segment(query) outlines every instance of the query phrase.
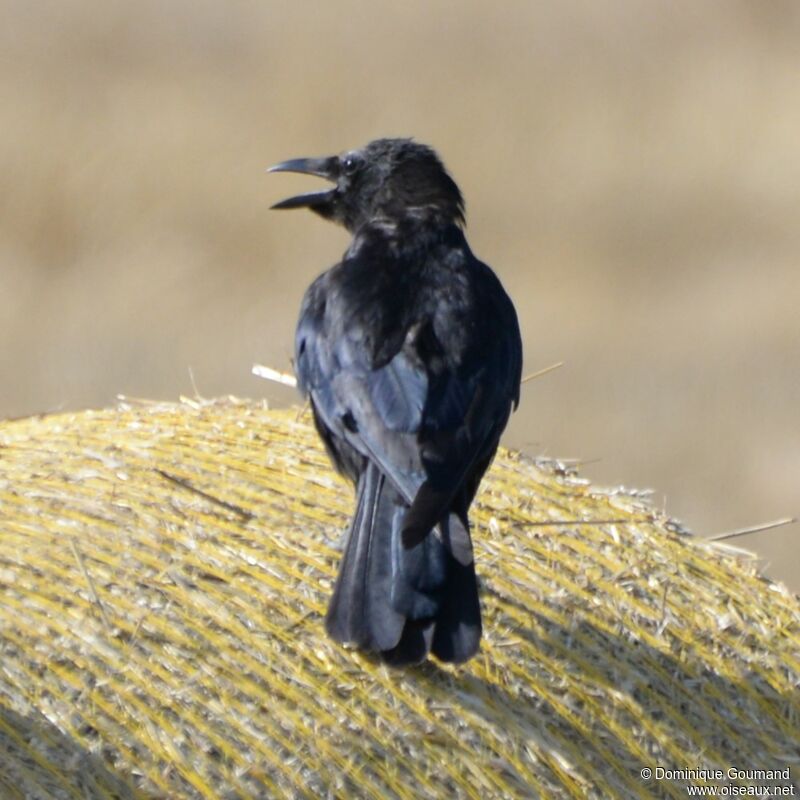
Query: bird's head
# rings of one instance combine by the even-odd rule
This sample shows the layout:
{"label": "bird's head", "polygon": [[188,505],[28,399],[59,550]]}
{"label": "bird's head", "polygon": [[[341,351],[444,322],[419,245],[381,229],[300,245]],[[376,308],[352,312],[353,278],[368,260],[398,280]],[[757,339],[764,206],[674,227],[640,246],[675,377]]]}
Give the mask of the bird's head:
{"label": "bird's head", "polygon": [[275,204],[273,208],[280,209],[305,207],[354,231],[366,223],[377,220],[393,222],[416,218],[435,223],[464,223],[464,206],[461,193],[433,149],[408,139],[378,139],[360,149],[329,157],[292,159],[272,166],[270,172],[296,172],[316,175],[335,183],[333,188],[294,196]]}

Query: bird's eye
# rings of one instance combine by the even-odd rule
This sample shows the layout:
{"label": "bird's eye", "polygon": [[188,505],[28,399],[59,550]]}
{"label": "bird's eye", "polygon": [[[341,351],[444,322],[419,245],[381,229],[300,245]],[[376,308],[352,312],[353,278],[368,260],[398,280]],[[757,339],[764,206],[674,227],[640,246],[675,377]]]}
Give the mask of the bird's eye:
{"label": "bird's eye", "polygon": [[342,160],[342,166],[343,172],[347,175],[352,175],[358,168],[360,164],[360,159],[355,155],[347,155]]}

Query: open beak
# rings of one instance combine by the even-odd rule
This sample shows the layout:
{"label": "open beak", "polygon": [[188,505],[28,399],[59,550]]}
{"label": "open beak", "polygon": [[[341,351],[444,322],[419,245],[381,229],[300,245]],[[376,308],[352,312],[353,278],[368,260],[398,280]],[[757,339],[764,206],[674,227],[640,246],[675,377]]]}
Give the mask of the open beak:
{"label": "open beak", "polygon": [[[293,172],[318,176],[335,183],[339,173],[339,162],[337,157],[329,157],[325,158],[305,158],[293,159],[282,162],[268,168],[267,172]],[[273,205],[272,209],[286,209],[307,207],[313,209],[326,205],[334,198],[335,188],[319,191],[309,192],[287,198]]]}

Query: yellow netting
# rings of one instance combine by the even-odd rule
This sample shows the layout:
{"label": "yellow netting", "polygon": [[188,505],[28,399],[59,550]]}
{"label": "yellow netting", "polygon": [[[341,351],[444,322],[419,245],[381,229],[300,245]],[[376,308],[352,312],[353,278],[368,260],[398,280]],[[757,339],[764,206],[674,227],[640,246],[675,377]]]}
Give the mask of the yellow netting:
{"label": "yellow netting", "polygon": [[326,640],[321,622],[340,554],[333,548],[352,508],[352,492],[332,473],[308,422],[295,411],[271,411],[253,403],[232,401],[141,405],[0,423],[0,795],[4,798],[239,797],[446,798],[687,796],[682,782],[642,781],[644,766],[800,769],[800,603],[787,590],[758,576],[751,559],[690,537],[629,492],[598,492],[559,464],[535,463],[503,450],[486,480],[472,514],[486,635],[479,656],[463,668],[424,667],[398,672]]}

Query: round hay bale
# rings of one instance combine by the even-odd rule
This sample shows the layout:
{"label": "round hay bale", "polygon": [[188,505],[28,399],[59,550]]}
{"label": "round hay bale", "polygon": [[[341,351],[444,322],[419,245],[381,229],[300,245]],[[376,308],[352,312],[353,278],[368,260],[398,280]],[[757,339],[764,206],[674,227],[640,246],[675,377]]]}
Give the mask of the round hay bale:
{"label": "round hay bale", "polygon": [[458,669],[432,663],[399,672],[326,639],[321,622],[340,556],[334,546],[352,510],[352,493],[332,471],[305,414],[232,399],[162,404],[125,403],[117,409],[31,418],[0,423],[0,789],[3,798],[149,798],[340,797],[345,798],[686,797],[686,786],[702,779],[658,779],[655,769],[790,769],[789,786],[800,770],[800,603],[786,588],[758,576],[753,560],[735,549],[694,539],[633,492],[595,490],[565,465],[501,450],[484,483],[472,513],[485,628],[481,653]]}

